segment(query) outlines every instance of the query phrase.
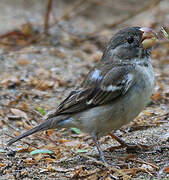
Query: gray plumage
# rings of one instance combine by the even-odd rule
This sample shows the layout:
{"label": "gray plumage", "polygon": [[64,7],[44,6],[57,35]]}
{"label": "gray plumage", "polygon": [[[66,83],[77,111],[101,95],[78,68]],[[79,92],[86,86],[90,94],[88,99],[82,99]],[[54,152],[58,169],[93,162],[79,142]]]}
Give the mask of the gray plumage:
{"label": "gray plumage", "polygon": [[[22,138],[42,130],[52,129],[66,127],[76,127],[89,134],[97,140],[97,138],[117,129],[133,120],[144,108],[149,100],[153,90],[154,84],[154,75],[150,57],[151,49],[145,49],[143,46],[143,33],[139,27],[130,27],[122,30],[113,36],[104,52],[102,59],[90,72],[79,88],[71,92],[69,96],[57,107],[56,111],[47,117],[46,121],[32,129],[19,136],[14,138],[7,143],[10,145]],[[101,155],[102,160],[104,161],[103,153],[101,151],[97,145],[97,147]],[[131,44],[128,39],[128,38],[133,41]]]}

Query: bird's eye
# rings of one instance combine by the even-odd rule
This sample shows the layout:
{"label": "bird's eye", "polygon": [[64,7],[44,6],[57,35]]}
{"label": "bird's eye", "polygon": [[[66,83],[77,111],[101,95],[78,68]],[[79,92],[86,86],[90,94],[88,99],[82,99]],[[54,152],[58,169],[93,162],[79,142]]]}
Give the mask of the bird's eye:
{"label": "bird's eye", "polygon": [[129,37],[127,40],[128,43],[130,44],[134,42],[134,38],[133,37]]}

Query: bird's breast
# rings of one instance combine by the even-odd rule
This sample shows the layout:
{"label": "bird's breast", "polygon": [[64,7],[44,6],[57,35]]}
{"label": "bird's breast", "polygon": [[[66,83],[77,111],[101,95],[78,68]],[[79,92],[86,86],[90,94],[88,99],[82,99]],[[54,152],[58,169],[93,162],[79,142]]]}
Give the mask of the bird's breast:
{"label": "bird's breast", "polygon": [[88,133],[91,134],[96,134],[99,136],[105,135],[106,134],[113,130],[119,129],[122,126],[128,123],[134,119],[144,108],[147,104],[150,99],[154,85],[154,75],[152,66],[148,67],[139,67],[136,70],[137,75],[138,75],[136,83],[130,88],[126,94],[119,97],[115,100],[112,103],[92,108],[78,114],[75,119],[77,119],[79,126],[83,131]]}

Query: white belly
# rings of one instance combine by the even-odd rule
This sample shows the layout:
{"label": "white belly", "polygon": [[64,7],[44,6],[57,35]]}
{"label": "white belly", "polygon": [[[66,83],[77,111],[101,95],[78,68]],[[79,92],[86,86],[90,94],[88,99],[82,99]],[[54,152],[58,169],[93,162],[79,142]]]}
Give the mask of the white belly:
{"label": "white belly", "polygon": [[77,115],[78,123],[79,121],[79,126],[82,130],[83,131],[88,133],[92,135],[92,134],[96,134],[99,136],[105,135],[106,134],[113,130],[115,130],[128,123],[134,119],[143,109],[146,105],[147,103],[150,99],[154,85],[154,75],[153,70],[152,68],[148,69],[146,68],[148,67],[141,67],[140,70],[141,74],[138,80],[134,86],[124,95],[120,97],[115,100],[110,104],[96,107],[92,108]]}

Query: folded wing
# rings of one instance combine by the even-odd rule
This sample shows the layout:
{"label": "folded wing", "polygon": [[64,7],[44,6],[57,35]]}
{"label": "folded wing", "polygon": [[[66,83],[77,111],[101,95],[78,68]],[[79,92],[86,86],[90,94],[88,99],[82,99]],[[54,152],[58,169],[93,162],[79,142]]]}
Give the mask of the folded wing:
{"label": "folded wing", "polygon": [[[59,105],[55,113],[52,113],[49,117],[50,119],[50,117],[62,114],[72,113],[76,113],[81,111],[86,110],[89,108],[112,102],[120,96],[125,95],[127,92],[135,82],[135,77],[133,73],[132,72],[132,67],[128,68],[128,72],[126,72],[126,67],[122,66],[118,66],[120,67],[113,68],[108,71],[104,76],[100,76],[99,78],[92,78],[92,76],[89,76],[86,82],[82,88],[76,90],[71,92],[69,96]],[[95,71],[94,69],[93,72]]]}

